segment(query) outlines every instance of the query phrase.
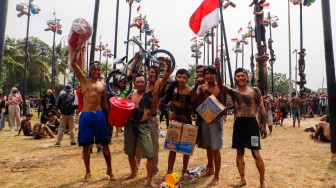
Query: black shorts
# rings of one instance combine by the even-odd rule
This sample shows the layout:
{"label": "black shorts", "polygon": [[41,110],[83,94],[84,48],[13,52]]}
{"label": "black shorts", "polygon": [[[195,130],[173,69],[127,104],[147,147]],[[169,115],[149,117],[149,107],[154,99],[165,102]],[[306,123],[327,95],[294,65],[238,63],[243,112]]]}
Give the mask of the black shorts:
{"label": "black shorts", "polygon": [[282,116],[280,117],[286,118],[287,116],[288,111],[287,113],[287,107],[280,107],[280,112],[281,110]]}
{"label": "black shorts", "polygon": [[257,121],[255,117],[237,117],[234,122],[233,136],[232,139],[232,148],[240,149],[245,148],[256,150],[257,150],[261,149],[260,140],[259,126]]}

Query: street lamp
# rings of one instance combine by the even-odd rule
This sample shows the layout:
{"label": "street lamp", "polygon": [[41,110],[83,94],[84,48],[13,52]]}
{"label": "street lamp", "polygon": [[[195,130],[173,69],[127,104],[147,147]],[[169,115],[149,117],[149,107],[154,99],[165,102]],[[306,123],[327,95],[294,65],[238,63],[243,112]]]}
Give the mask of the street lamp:
{"label": "street lamp", "polygon": [[193,38],[192,40],[191,38],[191,42],[194,42],[194,44],[192,44],[190,48],[191,48],[192,53],[191,57],[195,58],[195,63],[197,67],[198,65],[198,59],[201,58],[202,51],[201,53],[200,49],[204,44],[202,40],[198,40],[197,38]]}
{"label": "street lamp", "polygon": [[271,66],[271,85],[272,95],[274,95],[274,77],[273,66],[276,59],[272,45],[273,42],[272,37],[272,28],[274,28],[278,27],[277,20],[278,22],[278,18],[279,17],[271,15],[269,11],[268,13],[268,18],[270,34],[270,37],[268,41],[268,47],[270,51],[270,53],[271,59],[270,57],[269,62]]}
{"label": "street lamp", "polygon": [[37,55],[41,55],[42,61],[41,60],[40,73],[40,97],[42,94],[42,88],[43,76],[44,78],[43,74],[43,70],[44,56],[45,55],[47,54],[46,49],[46,48],[47,47],[43,46],[40,48],[41,52]]}
{"label": "street lamp", "polygon": [[296,54],[296,60],[295,73],[295,92],[297,92],[297,49],[296,49],[291,53]]}
{"label": "street lamp", "polygon": [[103,52],[103,56],[106,57],[106,68],[105,75],[105,79],[107,79],[108,69],[108,58],[111,58],[113,55],[111,50],[106,47],[105,51]]}
{"label": "street lamp", "polygon": [[55,41],[56,33],[60,35],[62,34],[62,25],[59,23],[61,19],[57,19],[54,13],[54,17],[56,18],[47,21],[47,23],[48,27],[43,30],[48,31],[52,31],[53,33],[53,39],[52,56],[52,73],[51,88],[54,93],[55,91],[55,57]]}
{"label": "street lamp", "polygon": [[24,75],[23,90],[22,94],[23,102],[23,113],[25,116],[26,112],[26,102],[25,104],[26,97],[27,71],[28,53],[28,38],[29,34],[30,16],[30,12],[34,14],[38,14],[41,9],[34,5],[32,3],[33,0],[29,0],[29,3],[23,3],[17,4],[16,9],[18,11],[19,11],[18,17],[22,17],[23,15],[27,15],[27,23],[26,36],[24,46],[25,44],[25,56]]}

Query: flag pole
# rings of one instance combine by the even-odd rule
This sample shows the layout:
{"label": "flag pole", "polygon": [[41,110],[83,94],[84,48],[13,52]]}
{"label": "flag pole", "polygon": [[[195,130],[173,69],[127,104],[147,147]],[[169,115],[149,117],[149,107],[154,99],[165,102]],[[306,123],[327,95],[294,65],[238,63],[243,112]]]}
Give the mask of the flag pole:
{"label": "flag pole", "polygon": [[228,66],[228,68],[230,79],[231,88],[234,88],[234,85],[233,80],[231,67],[229,54],[228,49],[228,47],[227,40],[225,27],[223,15],[222,8],[223,7],[222,2],[223,1],[219,0],[220,6],[220,13],[221,19],[220,17],[221,22],[221,26],[222,34],[224,38],[226,51],[226,58]]}
{"label": "flag pole", "polygon": [[[131,14],[132,9],[132,5],[133,1],[130,1],[129,4],[129,12],[128,25],[127,36],[127,40],[129,40],[130,30]],[[128,58],[129,46],[129,41],[126,45],[126,62],[128,62]],[[141,38],[141,33],[140,36]],[[141,31],[141,28],[140,29]]]}
{"label": "flag pole", "polygon": [[332,105],[336,103],[335,74],[335,69],[333,49],[332,30],[331,26],[330,7],[330,1],[321,1],[322,12],[323,24],[325,53],[326,73],[327,78],[326,79],[327,83],[328,99],[328,104],[333,104],[328,106],[328,112],[330,116],[329,117],[330,130],[331,144],[331,159],[336,162],[336,119],[334,114],[336,114],[336,105]]}
{"label": "flag pole", "polygon": [[[2,75],[2,66],[4,53],[4,49],[5,33],[7,20],[8,4],[8,0],[2,0],[0,1],[2,5],[0,9],[1,10],[0,13],[0,75]],[[0,83],[2,87],[2,76],[0,76]]]}
{"label": "flag pole", "polygon": [[211,31],[211,35],[212,45],[211,43],[212,51],[212,59],[210,60],[212,60],[211,64],[215,63],[214,62],[214,49],[215,51],[214,47],[214,43],[215,45],[214,40],[214,28],[212,28]]}
{"label": "flag pole", "polygon": [[[119,10],[119,0],[117,0],[116,3],[117,3],[116,6],[116,13],[115,28],[115,33],[114,48],[114,54],[113,54],[116,59],[117,55],[117,43],[118,39],[117,41],[118,33],[118,26]],[[116,69],[116,65],[117,64],[113,63],[113,69]]]}

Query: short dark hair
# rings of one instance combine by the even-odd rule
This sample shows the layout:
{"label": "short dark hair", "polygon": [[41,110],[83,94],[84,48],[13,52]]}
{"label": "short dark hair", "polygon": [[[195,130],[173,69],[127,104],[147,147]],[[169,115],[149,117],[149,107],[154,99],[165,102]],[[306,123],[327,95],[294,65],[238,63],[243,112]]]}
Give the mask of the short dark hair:
{"label": "short dark hair", "polygon": [[201,65],[197,65],[196,67],[196,71],[199,69],[203,68],[205,66]]}
{"label": "short dark hair", "polygon": [[216,68],[213,66],[206,66],[203,71],[204,76],[206,73],[207,72],[209,72],[213,74],[216,74]]}
{"label": "short dark hair", "polygon": [[181,74],[179,75],[186,74],[189,79],[190,77],[190,75],[188,70],[184,69],[179,69],[176,73],[176,75]]}
{"label": "short dark hair", "polygon": [[142,74],[137,74],[136,76],[135,74],[134,81],[137,79],[135,78],[142,77],[146,80],[145,76]]}
{"label": "short dark hair", "polygon": [[242,72],[245,73],[248,77],[247,71],[243,68],[237,68],[235,71],[234,75],[236,76],[236,74],[240,73],[238,72]]}
{"label": "short dark hair", "polygon": [[45,115],[44,114],[41,118],[41,123],[47,123],[45,122],[49,121],[49,117]]}
{"label": "short dark hair", "polygon": [[57,113],[55,109],[52,109],[48,112],[50,112],[54,115],[56,115],[56,113]]}

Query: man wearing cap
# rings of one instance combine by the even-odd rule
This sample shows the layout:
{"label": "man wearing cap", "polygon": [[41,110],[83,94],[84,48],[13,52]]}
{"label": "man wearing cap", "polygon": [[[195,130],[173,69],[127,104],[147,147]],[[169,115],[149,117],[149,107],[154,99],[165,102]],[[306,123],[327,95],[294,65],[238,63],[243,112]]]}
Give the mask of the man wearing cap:
{"label": "man wearing cap", "polygon": [[[267,137],[266,126],[266,114],[261,93],[259,89],[255,87],[251,87],[247,86],[249,79],[248,75],[245,69],[239,68],[235,71],[234,78],[238,89],[230,89],[226,86],[222,85],[221,89],[224,93],[229,94],[234,102],[235,110],[236,114],[236,118],[234,122],[234,127],[232,141],[232,148],[237,149],[237,155],[236,160],[238,171],[240,175],[240,182],[234,187],[241,187],[246,185],[245,174],[245,164],[244,160],[245,148],[247,148],[251,150],[254,159],[260,175],[260,187],[264,188],[266,185],[264,174],[265,174],[265,168],[264,163],[259,151],[261,149],[260,142],[260,133],[263,138]],[[220,66],[219,61],[215,61],[215,65],[218,70]],[[259,124],[256,118],[257,112],[259,115]]]}
{"label": "man wearing cap", "polygon": [[57,107],[59,111],[60,109],[61,114],[60,121],[60,125],[58,129],[57,138],[56,144],[54,145],[60,147],[62,138],[67,125],[69,126],[70,139],[71,139],[70,145],[73,146],[77,145],[76,141],[75,140],[75,123],[74,114],[76,107],[74,104],[74,95],[71,93],[73,89],[71,84],[67,84],[64,86],[64,90],[66,93],[60,95],[57,101]]}
{"label": "man wearing cap", "polygon": [[109,112],[107,101],[107,85],[99,81],[102,71],[102,65],[100,62],[94,61],[90,63],[89,72],[90,77],[86,77],[83,73],[81,69],[78,65],[81,65],[81,61],[79,57],[81,52],[81,48],[86,41],[85,41],[80,38],[78,42],[77,48],[74,54],[70,57],[71,61],[71,68],[74,72],[80,83],[82,92],[83,103],[83,107],[79,122],[78,137],[79,146],[83,146],[82,154],[86,170],[86,174],[82,180],[82,182],[88,182],[91,175],[90,164],[90,145],[94,143],[101,143],[103,148],[103,153],[105,160],[107,166],[106,173],[111,181],[115,180],[112,169],[111,160],[111,155],[109,145],[110,138],[107,127],[107,120]]}

